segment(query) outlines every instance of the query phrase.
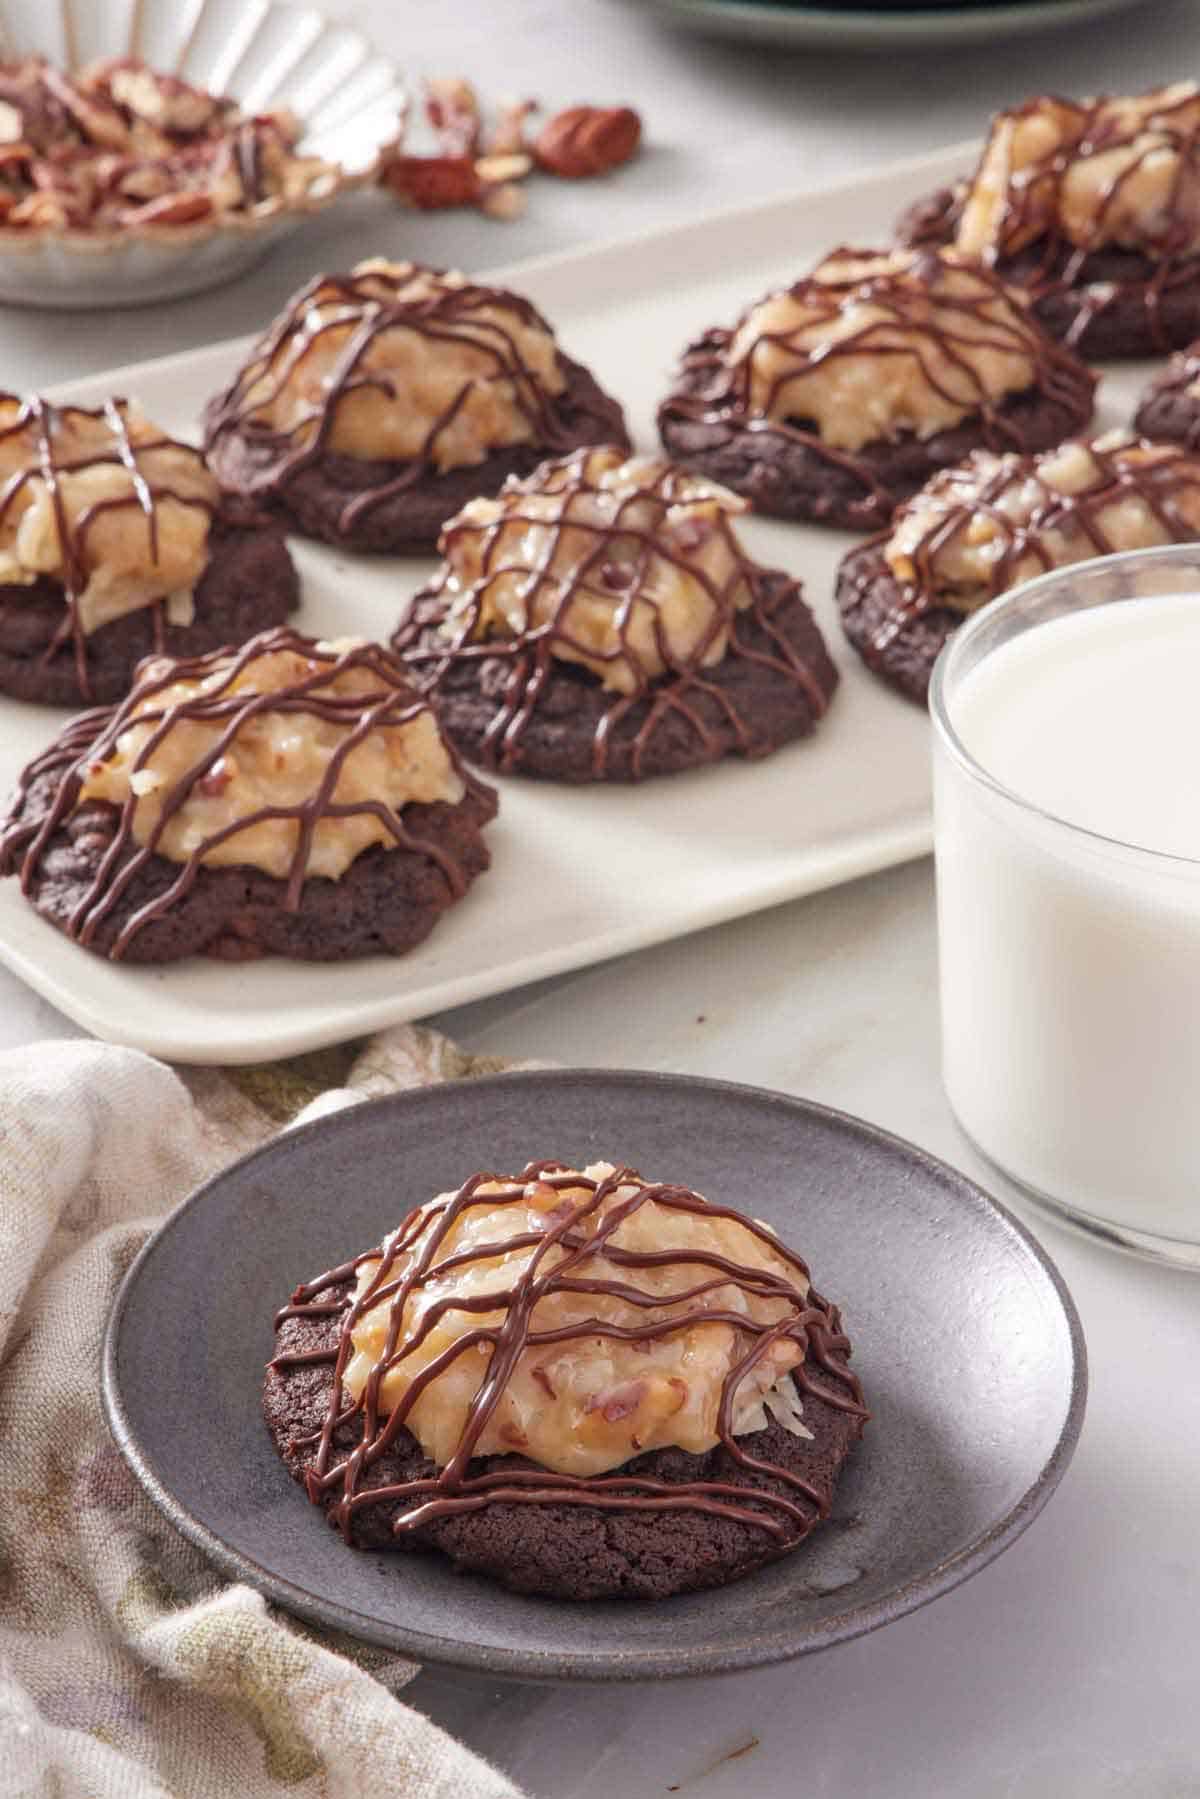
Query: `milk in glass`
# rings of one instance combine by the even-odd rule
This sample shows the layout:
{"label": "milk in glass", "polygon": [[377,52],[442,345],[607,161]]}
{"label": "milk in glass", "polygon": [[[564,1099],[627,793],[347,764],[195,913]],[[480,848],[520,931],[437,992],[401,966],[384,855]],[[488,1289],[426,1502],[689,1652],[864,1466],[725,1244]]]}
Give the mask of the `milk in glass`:
{"label": "milk in glass", "polygon": [[1044,620],[995,647],[944,689],[945,716],[966,757],[942,740],[934,758],[945,1082],[950,1101],[967,1132],[1002,1168],[1042,1194],[1089,1216],[1153,1236],[1200,1243],[1200,596],[1199,590],[1100,604]]}

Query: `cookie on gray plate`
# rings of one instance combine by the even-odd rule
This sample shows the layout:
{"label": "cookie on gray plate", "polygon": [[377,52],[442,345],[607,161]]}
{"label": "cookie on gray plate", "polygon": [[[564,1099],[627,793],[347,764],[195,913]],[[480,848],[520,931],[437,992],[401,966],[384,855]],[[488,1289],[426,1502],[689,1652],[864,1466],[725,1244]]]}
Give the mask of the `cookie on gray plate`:
{"label": "cookie on gray plate", "polygon": [[796,1548],[829,1513],[838,1473],[868,1418],[837,1308],[814,1291],[805,1262],[766,1228],[679,1186],[649,1182],[628,1168],[538,1161],[514,1175],[480,1174],[412,1211],[381,1245],[299,1287],[276,1318],[277,1348],[263,1384],[266,1424],[287,1469],[355,1548],[441,1551],[459,1568],[489,1575],[517,1591],[566,1599],[655,1598],[722,1584]]}

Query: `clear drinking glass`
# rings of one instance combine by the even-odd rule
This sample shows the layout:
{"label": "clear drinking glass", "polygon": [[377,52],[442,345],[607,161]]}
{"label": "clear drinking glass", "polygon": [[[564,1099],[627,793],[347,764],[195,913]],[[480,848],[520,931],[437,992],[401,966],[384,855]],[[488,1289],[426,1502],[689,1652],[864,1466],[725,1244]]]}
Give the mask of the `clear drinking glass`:
{"label": "clear drinking glass", "polygon": [[[1044,622],[1089,608],[1137,607],[1152,596],[1194,594],[1200,611],[1200,545],[1134,552],[1072,566],[1031,581],[983,608],[956,631],[935,667],[930,697],[934,729],[934,798],[944,1082],[956,1119],[982,1153],[1058,1218],[1140,1253],[1200,1269],[1200,861],[1104,836],[1013,793],[966,748],[961,732],[971,691],[963,686],[987,657]],[[1200,767],[1176,771],[1200,809]],[[1133,635],[1139,624],[1132,610],[1100,624]],[[1200,664],[1197,660],[1194,703],[1200,707]],[[1013,705],[1012,730],[1022,729],[1019,705]],[[1009,712],[992,712],[1006,729]]]}

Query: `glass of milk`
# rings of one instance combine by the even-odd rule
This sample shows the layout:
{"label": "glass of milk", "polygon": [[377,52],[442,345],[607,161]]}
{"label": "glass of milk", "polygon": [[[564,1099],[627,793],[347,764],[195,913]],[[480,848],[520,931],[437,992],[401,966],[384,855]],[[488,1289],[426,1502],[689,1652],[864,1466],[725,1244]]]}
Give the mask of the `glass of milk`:
{"label": "glass of milk", "polygon": [[985,606],[955,633],[935,668],[931,691],[944,1081],[958,1122],[985,1156],[1059,1217],[1130,1249],[1200,1269],[1200,544],[1105,557],[1044,575]]}

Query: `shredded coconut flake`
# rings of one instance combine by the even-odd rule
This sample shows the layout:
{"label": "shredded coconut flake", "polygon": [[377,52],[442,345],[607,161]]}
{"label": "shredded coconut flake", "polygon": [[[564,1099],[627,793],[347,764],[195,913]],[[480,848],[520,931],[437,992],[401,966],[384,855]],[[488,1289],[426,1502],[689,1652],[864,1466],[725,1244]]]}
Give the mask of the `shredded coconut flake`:
{"label": "shredded coconut flake", "polygon": [[194,597],[191,590],[183,589],[166,595],[165,610],[167,622],[172,626],[179,627],[189,626],[194,622],[195,614]]}
{"label": "shredded coconut flake", "polygon": [[764,1408],[785,1430],[798,1437],[812,1439],[814,1434],[802,1421],[803,1409],[801,1398],[789,1373],[781,1382],[767,1391],[763,1399]]}

